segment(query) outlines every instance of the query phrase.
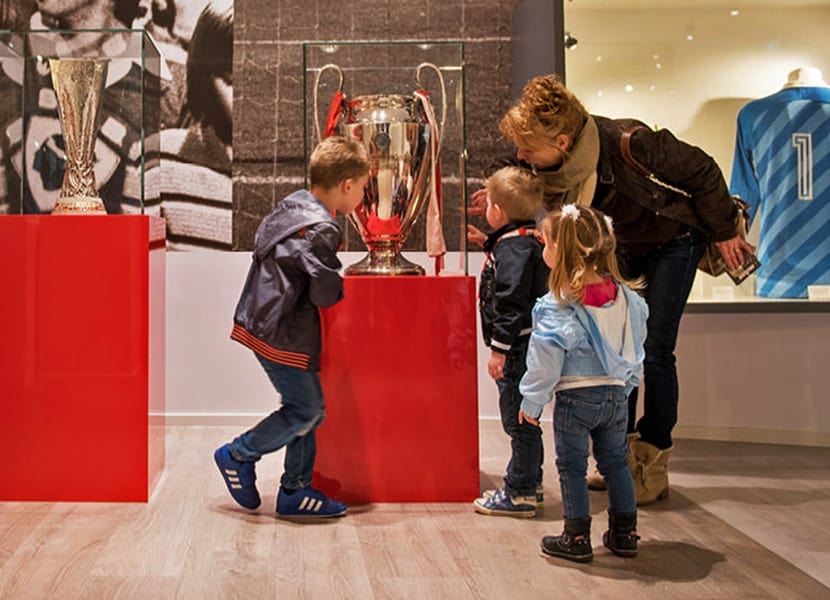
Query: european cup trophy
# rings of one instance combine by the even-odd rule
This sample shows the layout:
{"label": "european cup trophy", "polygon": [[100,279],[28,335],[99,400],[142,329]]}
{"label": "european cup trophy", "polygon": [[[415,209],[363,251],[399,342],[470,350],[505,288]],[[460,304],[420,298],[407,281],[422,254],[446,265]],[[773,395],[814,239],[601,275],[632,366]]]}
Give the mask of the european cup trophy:
{"label": "european cup trophy", "polygon": [[59,115],[64,141],[66,157],[64,176],[58,199],[52,211],[56,214],[106,214],[105,206],[97,191],[94,170],[94,153],[98,130],[98,114],[107,77],[109,59],[62,58],[49,60],[52,82],[57,96]]}
{"label": "european cup trophy", "polygon": [[[365,95],[348,98],[342,94],[343,72],[337,65],[329,64],[320,69],[314,82],[314,117],[318,141],[335,133],[362,143],[369,154],[371,165],[363,200],[349,216],[349,220],[362,237],[369,251],[365,258],[344,270],[348,275],[424,275],[424,269],[401,256],[401,248],[426,205],[435,201],[440,180],[437,171],[440,148],[440,138],[446,112],[446,94],[443,77],[438,66],[423,62],[416,70],[417,89],[411,94]],[[320,77],[327,69],[334,69],[340,76],[338,90],[331,101],[324,133],[320,129],[317,100]],[[434,69],[440,82],[442,109],[440,126],[437,121],[427,93],[421,88],[420,75],[423,68]]]}

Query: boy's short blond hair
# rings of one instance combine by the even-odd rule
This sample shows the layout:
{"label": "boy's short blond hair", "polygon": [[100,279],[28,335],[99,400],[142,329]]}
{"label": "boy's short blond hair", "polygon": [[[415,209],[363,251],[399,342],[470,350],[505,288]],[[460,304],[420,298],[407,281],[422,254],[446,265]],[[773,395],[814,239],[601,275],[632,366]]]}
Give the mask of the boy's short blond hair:
{"label": "boy's short blond hair", "polygon": [[489,198],[491,203],[500,207],[511,222],[534,220],[541,209],[543,197],[541,184],[537,177],[527,170],[516,166],[508,166],[500,169],[491,175],[485,183]]}
{"label": "boy's short blond hair", "polygon": [[336,187],[342,182],[348,179],[357,179],[369,173],[370,164],[368,154],[364,147],[356,141],[339,136],[332,136],[325,139],[315,147],[310,157],[309,164],[309,183],[311,187],[319,187],[325,189],[331,189]]}

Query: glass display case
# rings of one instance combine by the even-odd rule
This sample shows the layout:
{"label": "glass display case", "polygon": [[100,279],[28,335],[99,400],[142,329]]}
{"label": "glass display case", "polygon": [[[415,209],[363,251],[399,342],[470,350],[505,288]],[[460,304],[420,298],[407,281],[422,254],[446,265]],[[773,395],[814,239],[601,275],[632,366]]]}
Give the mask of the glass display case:
{"label": "glass display case", "polygon": [[[60,105],[53,84],[49,59],[96,59],[106,65],[105,79],[99,97],[89,92],[87,83],[71,83],[72,106],[80,112],[96,111],[94,115],[72,115],[91,122],[77,126],[77,133],[95,140],[90,145],[91,180],[108,214],[158,214],[159,194],[159,130],[162,59],[155,43],[145,30],[108,29],[104,30],[0,30],[0,205],[0,214],[51,214],[61,193],[69,154],[76,146],[74,132],[63,131],[61,113],[72,113]],[[89,102],[77,102],[78,95],[89,94]]]}
{"label": "glass display case", "polygon": [[[634,7],[609,0],[596,0],[589,2],[565,2],[565,28],[574,43],[565,51],[567,83],[592,113],[614,118],[637,118],[656,128],[668,128],[680,138],[700,147],[716,159],[728,182],[733,182],[738,114],[748,103],[783,90],[793,72],[812,67],[824,73],[824,80],[830,72],[830,46],[825,31],[830,9],[827,3],[795,3],[779,0],[761,3],[711,2],[640,2]],[[692,293],[692,300],[728,307],[757,301],[755,275],[737,287],[724,275],[714,278],[699,272]],[[762,221],[782,208],[770,209],[768,201],[766,215],[763,206],[754,218],[749,240],[760,252],[773,244],[770,238],[762,239]],[[817,292],[779,300],[794,308],[808,299],[826,301],[828,285],[811,286]],[[829,264],[825,235],[810,250],[812,265]],[[783,143],[779,154],[789,153],[789,161],[801,160],[804,143]],[[767,256],[762,256],[763,271],[796,272],[791,265],[779,270]],[[818,200],[812,200],[813,206],[793,195],[789,203],[814,210],[821,206]],[[825,269],[812,283],[829,284],[830,270]],[[826,183],[816,176],[815,197],[827,190]],[[775,302],[758,303],[763,310],[771,310]]]}
{"label": "glass display case", "polygon": [[[372,264],[364,263],[362,274],[384,274],[389,267],[401,274],[414,274],[408,261],[432,263],[432,259],[421,257],[434,254],[436,239],[442,234],[446,252],[442,274],[466,274],[468,270],[466,253],[465,168],[464,46],[461,42],[424,42],[415,43],[381,42],[374,43],[318,42],[304,44],[304,99],[306,168],[311,151],[326,134],[336,133],[364,141],[373,165],[364,201],[343,226],[347,251],[364,252],[369,245]],[[381,265],[390,227],[402,240],[403,257],[399,265],[395,256]],[[440,205],[440,232],[435,229],[435,206],[429,206],[432,193]],[[414,271],[433,273],[431,267]],[[439,157],[430,163],[429,154]]]}

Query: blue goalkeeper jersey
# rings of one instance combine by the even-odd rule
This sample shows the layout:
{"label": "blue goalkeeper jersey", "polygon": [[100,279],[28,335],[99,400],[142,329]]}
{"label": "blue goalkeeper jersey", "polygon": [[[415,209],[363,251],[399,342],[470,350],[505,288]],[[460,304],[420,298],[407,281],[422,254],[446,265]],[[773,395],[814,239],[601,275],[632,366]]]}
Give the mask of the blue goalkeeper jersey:
{"label": "blue goalkeeper jersey", "polygon": [[737,137],[729,191],[740,196],[749,203],[751,216],[760,215],[759,247],[758,253],[761,264],[757,274],[757,296],[777,298],[806,298],[808,285],[830,285],[830,87],[791,87],[749,103],[739,111],[737,123]]}

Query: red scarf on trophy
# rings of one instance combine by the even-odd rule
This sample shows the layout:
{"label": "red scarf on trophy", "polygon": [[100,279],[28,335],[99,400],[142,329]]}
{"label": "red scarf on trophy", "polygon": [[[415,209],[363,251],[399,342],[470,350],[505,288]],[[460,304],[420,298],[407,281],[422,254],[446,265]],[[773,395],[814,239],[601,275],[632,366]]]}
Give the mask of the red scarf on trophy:
{"label": "red scarf on trophy", "polygon": [[430,134],[432,156],[431,167],[431,184],[429,205],[427,210],[426,235],[427,254],[435,259],[435,275],[441,274],[444,264],[444,256],[446,252],[446,246],[443,234],[442,222],[441,173],[438,154],[441,133],[430,101],[428,92],[424,90],[417,90],[413,93],[422,103],[427,121],[430,126]]}
{"label": "red scarf on trophy", "polygon": [[323,140],[328,137],[337,133],[337,126],[345,101],[345,96],[342,91],[338,91],[333,94],[326,119],[323,136]]}

